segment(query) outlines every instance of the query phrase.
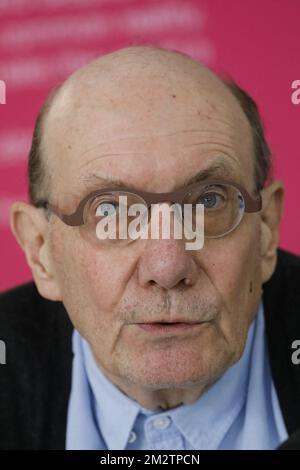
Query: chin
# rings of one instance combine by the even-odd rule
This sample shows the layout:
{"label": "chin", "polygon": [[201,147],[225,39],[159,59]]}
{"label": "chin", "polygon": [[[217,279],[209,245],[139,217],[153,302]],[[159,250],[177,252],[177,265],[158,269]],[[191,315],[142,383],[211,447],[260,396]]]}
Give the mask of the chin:
{"label": "chin", "polygon": [[226,355],[207,354],[199,353],[197,354],[189,352],[181,352],[181,354],[150,354],[146,357],[139,357],[139,360],[131,363],[131,367],[122,367],[122,375],[127,377],[131,382],[150,389],[175,388],[202,386],[204,387],[213,382],[226,370],[230,361]]}
{"label": "chin", "polygon": [[157,371],[147,371],[147,374],[136,374],[132,377],[136,385],[138,385],[150,390],[168,389],[172,389],[176,388],[179,389],[184,388],[205,387],[214,380],[207,374],[196,371],[189,372],[185,371],[181,373],[175,372],[174,371],[170,373],[162,371],[157,375]]}

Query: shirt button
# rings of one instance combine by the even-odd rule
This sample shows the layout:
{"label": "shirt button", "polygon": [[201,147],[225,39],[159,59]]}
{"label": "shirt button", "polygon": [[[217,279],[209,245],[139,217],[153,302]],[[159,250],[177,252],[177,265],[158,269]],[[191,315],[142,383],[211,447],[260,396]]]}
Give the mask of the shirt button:
{"label": "shirt button", "polygon": [[132,443],[135,442],[135,441],[137,437],[136,433],[133,431],[131,431],[129,436],[128,443]]}
{"label": "shirt button", "polygon": [[162,417],[161,417],[154,419],[153,423],[153,427],[156,429],[160,429],[161,430],[165,429],[170,425],[171,421],[171,420],[168,416],[164,416]]}

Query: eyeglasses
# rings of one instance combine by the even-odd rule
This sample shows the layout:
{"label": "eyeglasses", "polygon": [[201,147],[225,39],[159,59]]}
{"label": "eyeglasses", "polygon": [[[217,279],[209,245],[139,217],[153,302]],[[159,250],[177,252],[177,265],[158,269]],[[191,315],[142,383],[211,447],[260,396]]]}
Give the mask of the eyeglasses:
{"label": "eyeglasses", "polygon": [[[237,227],[241,221],[245,212],[251,213],[261,211],[262,201],[260,191],[253,197],[240,185],[236,183],[217,180],[210,181],[206,180],[205,182],[195,183],[173,192],[163,193],[153,193],[141,191],[132,191],[125,188],[112,188],[93,191],[80,202],[74,213],[70,214],[65,214],[57,207],[45,200],[38,200],[35,206],[50,210],[66,224],[73,227],[78,226],[84,235],[94,242],[99,243],[104,241],[97,239],[97,224],[105,218],[115,217],[122,209],[120,202],[126,198],[127,204],[126,228],[130,225],[133,219],[131,208],[138,204],[144,208],[144,215],[149,213],[151,205],[166,202],[172,203],[182,208],[186,203],[192,206],[192,224],[195,228],[196,208],[198,204],[202,204],[204,211],[204,238],[217,238],[227,235]],[[122,243],[133,241],[129,235],[124,238],[118,236],[123,228],[119,223],[116,230],[116,242],[122,238]],[[181,223],[184,216],[184,211],[180,213]]]}

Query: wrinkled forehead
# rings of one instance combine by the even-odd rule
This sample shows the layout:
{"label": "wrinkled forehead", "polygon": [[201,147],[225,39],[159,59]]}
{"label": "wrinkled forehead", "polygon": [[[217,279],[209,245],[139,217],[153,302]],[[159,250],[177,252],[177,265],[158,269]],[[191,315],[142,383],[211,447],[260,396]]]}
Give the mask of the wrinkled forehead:
{"label": "wrinkled forehead", "polygon": [[109,178],[121,180],[151,191],[168,190],[209,164],[214,164],[214,159],[222,160],[240,176],[253,174],[253,146],[249,123],[235,98],[220,80],[209,70],[185,61],[167,63],[163,61],[153,64],[133,64],[128,60],[124,63],[108,64],[75,74],[60,90],[47,116],[43,137],[43,150],[52,179],[60,190],[67,188],[71,189],[91,173]]}

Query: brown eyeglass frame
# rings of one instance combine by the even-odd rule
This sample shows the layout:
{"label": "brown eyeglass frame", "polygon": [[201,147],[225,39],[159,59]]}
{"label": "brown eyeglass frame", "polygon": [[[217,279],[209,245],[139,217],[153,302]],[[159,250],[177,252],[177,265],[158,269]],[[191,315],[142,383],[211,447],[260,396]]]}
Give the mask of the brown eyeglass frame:
{"label": "brown eyeglass frame", "polygon": [[262,205],[262,199],[259,191],[257,198],[253,198],[244,187],[234,182],[215,180],[211,181],[207,180],[204,182],[200,182],[194,183],[174,192],[156,193],[141,191],[132,191],[125,187],[111,188],[96,190],[92,192],[82,199],[74,213],[69,215],[65,214],[58,208],[50,203],[46,200],[40,200],[36,202],[35,207],[48,209],[56,215],[66,224],[70,226],[79,226],[84,225],[84,210],[86,203],[94,197],[114,191],[122,192],[122,191],[136,195],[144,200],[148,208],[152,204],[166,202],[179,203],[181,206],[186,196],[196,188],[217,185],[232,186],[239,190],[243,197],[245,205],[244,211],[249,213],[261,211]]}

